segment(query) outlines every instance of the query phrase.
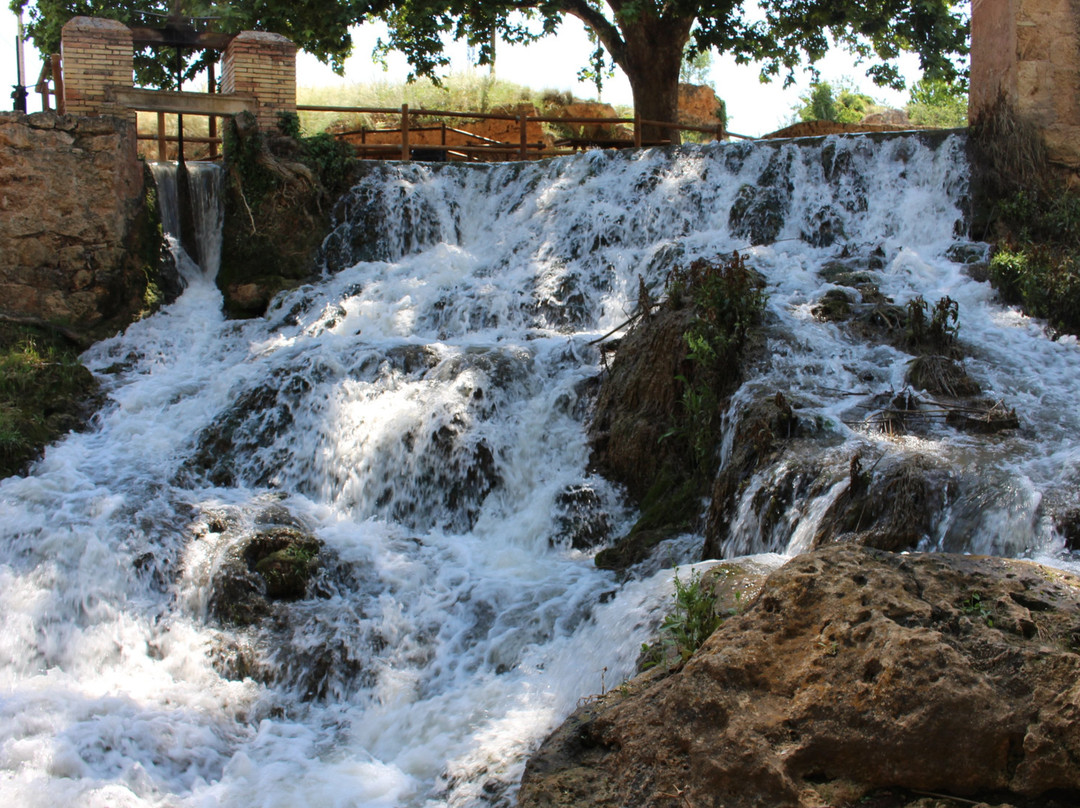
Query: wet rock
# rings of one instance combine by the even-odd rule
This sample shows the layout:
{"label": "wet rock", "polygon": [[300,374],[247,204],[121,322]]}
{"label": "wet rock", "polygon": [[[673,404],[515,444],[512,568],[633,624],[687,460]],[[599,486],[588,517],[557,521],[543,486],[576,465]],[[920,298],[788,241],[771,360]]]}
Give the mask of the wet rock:
{"label": "wet rock", "polygon": [[573,548],[585,550],[598,546],[610,538],[611,528],[610,520],[600,496],[593,488],[585,485],[575,485],[568,487],[555,498],[557,534],[553,538],[554,542],[568,541]]}
{"label": "wet rock", "polygon": [[952,794],[972,802],[1027,804],[1074,804],[1080,797],[1080,772],[1072,762],[1080,750],[1078,629],[1080,625],[1080,577],[1027,562],[953,555],[898,555],[849,546],[836,546],[800,556],[772,574],[746,611],[728,619],[684,666],[669,676],[645,675],[579,708],[528,761],[519,796],[520,808],[675,805],[677,798],[696,808],[849,805],[885,795],[887,789]]}
{"label": "wet rock", "polygon": [[[255,680],[296,692],[301,699],[344,697],[356,689],[371,686],[374,676],[370,662],[382,641],[366,619],[358,596],[367,588],[364,565],[345,563],[281,504],[271,504],[258,510],[253,520],[239,509],[227,508],[204,514],[205,530],[201,540],[214,543],[208,570],[209,614],[221,627],[210,653],[215,668],[226,678]],[[337,604],[328,618],[327,601]]]}
{"label": "wet rock", "polygon": [[190,465],[180,474],[201,473],[214,485],[229,486],[243,480],[259,485],[266,485],[279,466],[270,459],[259,459],[259,450],[270,445],[294,423],[294,410],[313,384],[302,370],[293,373],[277,372],[267,382],[239,395],[236,402],[200,433]]}
{"label": "wet rock", "polygon": [[1056,528],[1063,538],[1066,549],[1072,552],[1080,551],[1080,508],[1071,508],[1057,515],[1055,522]]}
{"label": "wet rock", "polygon": [[826,206],[817,211],[808,218],[809,228],[800,233],[802,240],[815,247],[828,247],[844,236],[843,219],[831,208]]}
{"label": "wet rock", "polygon": [[921,541],[932,536],[956,484],[953,476],[936,461],[926,456],[909,455],[876,471],[864,468],[862,459],[856,456],[851,460],[849,485],[823,517],[813,543],[818,547],[837,541],[848,541],[883,550],[896,552],[916,549]]}
{"label": "wet rock", "polygon": [[853,299],[848,293],[838,289],[834,289],[826,292],[812,311],[815,317],[822,320],[833,322],[848,320],[852,314]]}
{"label": "wet rock", "polygon": [[663,307],[649,318],[646,324],[633,329],[623,338],[609,372],[603,380],[589,434],[593,449],[593,465],[607,477],[624,485],[635,500],[642,501],[665,464],[682,464],[686,451],[677,441],[661,439],[671,428],[682,396],[683,384],[678,379],[692,373],[684,336],[696,317],[691,307],[669,308]]}
{"label": "wet rock", "polygon": [[790,203],[790,196],[779,189],[767,186],[743,185],[738,192],[729,213],[729,228],[733,236],[747,239],[751,245],[766,245],[775,242],[783,226]]}
{"label": "wet rock", "polygon": [[248,626],[269,613],[272,601],[304,598],[310,580],[318,568],[318,559],[322,544],[318,539],[296,528],[280,526],[267,529],[256,533],[246,540],[231,545],[219,564],[213,580],[210,604],[211,612],[222,622]]}
{"label": "wet rock", "polygon": [[791,403],[781,392],[774,395],[762,397],[740,409],[737,415],[730,457],[713,482],[705,526],[704,558],[719,558],[728,555],[724,546],[729,536],[740,495],[751,477],[766,466],[778,461],[792,439],[804,434],[807,427],[801,424]]}

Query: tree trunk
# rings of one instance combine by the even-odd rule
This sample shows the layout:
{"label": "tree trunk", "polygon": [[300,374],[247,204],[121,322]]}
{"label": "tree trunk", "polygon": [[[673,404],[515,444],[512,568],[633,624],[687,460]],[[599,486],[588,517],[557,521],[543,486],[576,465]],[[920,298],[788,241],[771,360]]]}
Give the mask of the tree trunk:
{"label": "tree trunk", "polygon": [[[631,85],[636,113],[645,121],[676,122],[678,118],[678,87],[684,47],[688,40],[694,17],[683,17],[668,19],[643,15],[632,21],[621,21],[619,25],[624,37],[625,47],[619,65],[627,75]],[[646,124],[641,131],[644,142],[670,140],[674,143],[680,142],[678,130]]]}

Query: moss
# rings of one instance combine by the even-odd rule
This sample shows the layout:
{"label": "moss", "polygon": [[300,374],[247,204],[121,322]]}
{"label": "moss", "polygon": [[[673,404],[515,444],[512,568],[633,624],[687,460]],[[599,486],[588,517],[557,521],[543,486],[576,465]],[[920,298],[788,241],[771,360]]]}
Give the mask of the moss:
{"label": "moss", "polygon": [[[226,128],[227,179],[221,269],[217,280],[225,295],[226,309],[230,316],[245,317],[261,315],[275,292],[295,287],[316,272],[315,256],[329,225],[333,201],[351,186],[356,163],[350,147],[323,133],[309,138],[269,137],[255,129],[254,122],[241,117]],[[296,133],[296,127],[287,123],[284,130]]]}
{"label": "moss", "polygon": [[20,471],[41,452],[44,446],[67,432],[84,424],[93,408],[93,395],[98,386],[91,373],[80,363],[77,350],[59,336],[41,328],[0,323],[0,476],[5,477]]}
{"label": "moss", "polygon": [[663,541],[693,528],[699,516],[701,508],[701,497],[705,487],[701,478],[697,476],[685,477],[685,471],[668,465],[661,472],[643,500],[640,517],[627,534],[612,547],[596,554],[595,565],[604,569],[623,570],[646,559],[653,548]]}

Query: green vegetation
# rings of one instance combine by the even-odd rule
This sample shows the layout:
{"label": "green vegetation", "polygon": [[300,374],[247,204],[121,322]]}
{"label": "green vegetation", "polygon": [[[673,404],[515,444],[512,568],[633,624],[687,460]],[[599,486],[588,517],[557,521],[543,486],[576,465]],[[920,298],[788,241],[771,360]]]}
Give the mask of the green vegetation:
{"label": "green vegetation", "polygon": [[1076,263],[1080,250],[1080,193],[1068,187],[1049,163],[1041,133],[1019,117],[1002,101],[977,120],[971,137],[974,197],[976,206],[973,230],[996,245],[989,266],[990,280],[1006,302],[1018,304],[1030,315],[1045,319],[1052,333],[1080,335],[1080,266]]}
{"label": "green vegetation", "polygon": [[808,94],[800,97],[802,105],[795,109],[800,121],[822,120],[843,123],[858,123],[868,114],[884,109],[872,97],[855,91],[852,87],[845,83],[840,83],[835,90],[829,82],[821,81],[813,84]]}
{"label": "green vegetation", "polygon": [[660,637],[654,644],[642,644],[640,668],[647,669],[662,664],[671,659],[680,662],[686,662],[723,622],[723,617],[716,612],[717,595],[703,583],[701,574],[696,570],[692,572],[688,581],[684,583],[676,570],[674,578],[673,609],[660,626]]}
{"label": "green vegetation", "polygon": [[1080,208],[1080,197],[1074,192],[1063,191],[1058,193],[1020,191],[999,204],[1000,223],[1006,228],[1006,235],[1000,239],[990,264],[990,280],[1007,302],[1021,305],[1028,314],[1045,319],[1054,333],[1080,334]]}
{"label": "green vegetation", "polygon": [[16,473],[39,452],[44,445],[83,423],[88,402],[97,384],[89,371],[79,362],[78,352],[57,335],[40,328],[0,322],[0,478]]}
{"label": "green vegetation", "polygon": [[[186,0],[181,5],[181,14],[197,18],[197,28],[223,32],[247,30],[271,31],[288,37],[302,49],[332,64],[339,73],[352,49],[350,27],[363,19],[362,5],[351,2],[323,2],[319,0],[262,0],[258,3],[224,3],[213,0]],[[29,12],[28,35],[43,56],[60,52],[61,28],[72,17],[82,15],[116,20],[131,26],[161,27],[175,4],[170,0],[35,0],[32,5],[26,0],[9,0],[11,10],[26,8]],[[144,86],[170,89],[176,86],[173,48],[162,48],[155,51],[147,48],[135,54],[135,81]],[[185,54],[182,81],[187,82],[220,56],[214,51],[208,50]]]}
{"label": "green vegetation", "polygon": [[931,307],[920,294],[907,304],[906,331],[906,342],[909,347],[922,351],[929,351],[941,354],[948,354],[954,346],[958,332],[958,303],[947,296],[941,298]]}
{"label": "green vegetation", "polygon": [[677,306],[689,299],[698,315],[684,335],[692,372],[678,378],[683,384],[682,411],[677,421],[663,437],[679,436],[688,442],[697,472],[706,476],[711,472],[718,440],[721,414],[720,398],[738,374],[738,361],[751,329],[762,320],[766,299],[759,276],[747,267],[744,259],[737,251],[725,264],[700,259],[685,267],[676,267],[669,275],[666,287],[668,306]]}
{"label": "green vegetation", "polygon": [[994,610],[984,603],[980,592],[976,591],[970,594],[960,605],[961,611],[965,614],[983,620],[988,627],[994,627]]}
{"label": "green vegetation", "polygon": [[906,108],[909,119],[916,125],[940,128],[959,128],[966,127],[968,123],[968,102],[966,90],[957,83],[923,78],[912,89],[909,103]]}
{"label": "green vegetation", "polygon": [[[798,70],[819,60],[833,47],[841,47],[872,63],[868,73],[876,83],[900,87],[904,84],[895,60],[901,50],[919,53],[924,71],[931,77],[950,79],[958,74],[958,61],[967,51],[968,21],[960,0],[884,0],[875,4],[830,0],[762,0],[754,4],[739,0],[721,3],[595,0],[550,0],[460,3],[443,0],[358,0],[353,9],[386,20],[391,32],[383,47],[404,53],[418,75],[434,76],[450,62],[444,50],[449,39],[463,40],[476,48],[481,65],[494,61],[496,33],[507,41],[527,43],[556,31],[565,14],[578,18],[591,32],[597,46],[587,58],[591,72],[602,76],[609,63],[620,67],[629,80],[637,112],[646,120],[673,121],[677,110],[677,86],[687,43],[695,54],[711,50],[743,62],[760,62],[762,79],[769,80],[782,74],[789,81]],[[646,132],[649,139],[660,132]]]}
{"label": "green vegetation", "polygon": [[[398,109],[404,102],[412,109],[490,112],[496,110],[514,110],[519,104],[531,105],[544,114],[577,101],[571,94],[551,89],[536,90],[511,82],[500,80],[474,70],[451,74],[437,84],[429,79],[419,79],[410,83],[392,83],[356,84],[343,88],[298,88],[300,105],[341,106]],[[356,130],[360,128],[397,128],[400,124],[400,115],[378,115],[330,112],[304,112],[300,115],[303,133],[310,134],[324,130],[339,131]],[[443,121],[449,126],[468,128],[467,119],[410,116],[414,122],[424,126]],[[616,108],[617,114],[630,116],[633,112],[628,108]],[[560,131],[561,137],[569,133]]]}

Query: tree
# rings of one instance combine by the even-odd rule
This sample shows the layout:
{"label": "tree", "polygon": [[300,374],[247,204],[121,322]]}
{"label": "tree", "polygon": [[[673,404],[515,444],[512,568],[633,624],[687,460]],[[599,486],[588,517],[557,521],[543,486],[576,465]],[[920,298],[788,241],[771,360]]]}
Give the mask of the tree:
{"label": "tree", "polygon": [[684,59],[680,71],[679,82],[698,85],[706,85],[710,83],[709,78],[713,62],[711,52],[706,50],[695,53],[687,47],[684,51]]}
{"label": "tree", "polygon": [[800,97],[802,104],[796,111],[801,121],[823,120],[844,123],[859,123],[867,114],[882,109],[870,96],[857,92],[851,87],[841,84],[837,94],[828,81],[819,81],[812,85],[808,94]]}
{"label": "tree", "polygon": [[954,83],[950,83],[940,80],[922,79],[912,89],[907,111],[910,120],[916,124],[941,128],[953,128],[967,126],[968,100],[965,88]]}
{"label": "tree", "polygon": [[[290,38],[300,47],[328,63],[340,72],[352,46],[349,29],[361,16],[350,0],[330,2],[322,0],[241,0],[219,3],[214,0],[195,0],[180,4],[180,13],[187,18],[198,18],[197,27],[228,33],[243,30],[262,30],[281,34]],[[176,0],[36,0],[29,10],[28,35],[42,55],[59,52],[62,26],[73,17],[88,16],[113,19],[133,27],[162,27]],[[163,52],[146,49],[135,54],[135,76],[138,83],[149,87],[175,88],[175,52],[170,48]],[[187,81],[216,59],[216,55],[184,53],[182,79]],[[14,11],[27,6],[29,0],[11,0],[10,7]]]}
{"label": "tree", "polygon": [[485,45],[493,28],[512,42],[527,42],[554,31],[564,16],[574,16],[586,25],[608,58],[622,69],[630,81],[637,112],[646,120],[675,121],[677,110],[677,86],[686,48],[692,56],[709,50],[732,55],[741,63],[760,62],[763,81],[782,75],[786,85],[793,80],[797,68],[815,63],[835,44],[872,63],[867,72],[877,83],[900,88],[904,84],[894,60],[902,50],[918,53],[924,73],[931,78],[953,79],[961,71],[954,60],[966,54],[968,25],[961,0],[757,0],[758,17],[750,19],[747,0],[497,0],[357,0],[367,16],[384,19],[391,32],[383,47],[404,52],[418,75],[433,75],[449,62],[443,49],[446,37],[465,39],[477,47],[480,64],[486,64],[491,52]]}

